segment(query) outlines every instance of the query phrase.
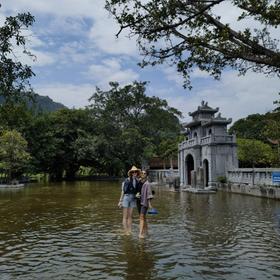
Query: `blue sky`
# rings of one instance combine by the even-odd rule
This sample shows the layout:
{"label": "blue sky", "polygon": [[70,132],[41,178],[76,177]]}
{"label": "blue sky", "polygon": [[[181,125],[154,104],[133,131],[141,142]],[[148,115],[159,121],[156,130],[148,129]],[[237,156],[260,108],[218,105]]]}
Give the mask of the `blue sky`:
{"label": "blue sky", "polygon": [[[202,100],[206,100],[211,107],[219,107],[223,117],[231,117],[234,121],[253,113],[264,113],[274,108],[273,101],[277,99],[280,88],[279,78],[267,77],[261,74],[249,73],[245,76],[239,77],[237,72],[229,70],[224,73],[220,81],[215,81],[206,74],[200,71],[195,71],[193,75],[193,87],[191,91],[183,89],[181,76],[177,73],[175,68],[164,65],[142,69],[136,65],[141,60],[135,41],[127,38],[126,34],[122,34],[117,40],[114,35],[118,32],[118,26],[104,8],[104,0],[2,0],[0,11],[0,21],[2,25],[6,15],[14,15],[19,12],[31,12],[35,17],[35,22],[31,29],[25,33],[28,37],[28,46],[37,58],[35,62],[26,57],[20,58],[27,64],[31,65],[36,75],[32,80],[32,86],[38,94],[50,96],[53,100],[64,104],[69,107],[79,108],[88,105],[88,99],[94,92],[96,85],[107,90],[109,81],[117,81],[124,85],[135,80],[144,81],[150,81],[147,90],[147,95],[154,95],[167,100],[169,104],[183,112],[185,120],[189,121],[188,112],[195,110]],[[235,20],[238,13],[234,9],[230,9],[226,5],[219,7],[219,11],[223,16],[224,21],[238,27]],[[279,30],[275,30],[276,36],[280,37]]]}

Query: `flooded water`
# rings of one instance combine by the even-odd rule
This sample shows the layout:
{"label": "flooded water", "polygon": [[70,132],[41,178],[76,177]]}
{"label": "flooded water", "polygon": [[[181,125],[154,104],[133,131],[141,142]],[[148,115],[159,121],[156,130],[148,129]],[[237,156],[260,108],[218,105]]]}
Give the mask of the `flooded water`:
{"label": "flooded water", "polygon": [[280,202],[277,201],[224,193],[201,195],[168,192],[165,188],[155,188],[156,196],[152,204],[160,213],[149,217],[149,237],[144,240],[138,240],[138,218],[135,210],[132,236],[122,236],[121,231],[122,212],[116,207],[120,193],[119,183],[101,182],[77,182],[46,185],[33,185],[17,190],[0,190],[0,279],[81,279],[142,279],[224,279],[228,280],[253,279],[280,279]]}

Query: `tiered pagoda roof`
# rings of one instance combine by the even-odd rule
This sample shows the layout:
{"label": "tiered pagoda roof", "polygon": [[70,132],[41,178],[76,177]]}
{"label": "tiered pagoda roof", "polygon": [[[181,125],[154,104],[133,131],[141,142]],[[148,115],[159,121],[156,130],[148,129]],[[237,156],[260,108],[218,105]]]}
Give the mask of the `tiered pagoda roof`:
{"label": "tiered pagoda roof", "polygon": [[201,106],[198,106],[197,110],[193,112],[189,112],[189,115],[193,117],[197,115],[205,113],[213,115],[220,110],[219,109],[218,107],[214,109],[209,106],[208,107],[208,102],[201,101]]}
{"label": "tiered pagoda roof", "polygon": [[190,112],[189,115],[193,117],[192,121],[188,123],[184,123],[183,125],[185,128],[189,128],[199,126],[205,126],[205,127],[213,125],[227,125],[231,123],[233,119],[228,119],[221,117],[221,113],[219,113],[216,117],[213,115],[219,111],[218,107],[214,109],[209,106],[208,107],[208,102],[201,101],[201,106],[198,106],[197,110],[193,112]]}

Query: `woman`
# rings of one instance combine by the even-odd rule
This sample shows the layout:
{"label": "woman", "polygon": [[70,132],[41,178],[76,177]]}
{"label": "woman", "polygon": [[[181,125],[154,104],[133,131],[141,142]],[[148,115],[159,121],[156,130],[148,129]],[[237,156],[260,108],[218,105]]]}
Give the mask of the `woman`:
{"label": "woman", "polygon": [[139,169],[134,166],[132,166],[132,167],[128,172],[128,178],[124,181],[122,185],[122,189],[120,199],[118,205],[119,207],[123,207],[123,225],[124,231],[126,235],[130,235],[132,230],[132,216],[133,210],[136,206],[136,200],[135,196],[136,194],[139,190],[139,184],[138,177],[140,174],[140,169]]}
{"label": "woman", "polygon": [[142,176],[142,172],[146,172],[144,171],[140,171],[140,177],[138,178],[139,180],[139,184],[138,189],[136,195],[136,202],[137,210],[140,217],[141,205],[141,190],[143,185],[145,181],[143,181]]}
{"label": "woman", "polygon": [[147,223],[146,216],[148,209],[148,208],[152,208],[151,201],[151,200],[153,197],[153,196],[150,183],[148,181],[148,173],[147,171],[143,171],[141,177],[142,182],[144,182],[141,189],[141,204],[140,217],[139,234],[139,238],[145,238],[145,234],[147,234],[148,227]]}

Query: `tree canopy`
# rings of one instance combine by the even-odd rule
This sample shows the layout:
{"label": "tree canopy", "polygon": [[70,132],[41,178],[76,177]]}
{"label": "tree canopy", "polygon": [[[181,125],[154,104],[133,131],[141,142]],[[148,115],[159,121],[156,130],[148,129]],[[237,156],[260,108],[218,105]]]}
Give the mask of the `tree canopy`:
{"label": "tree canopy", "polygon": [[[244,74],[250,69],[257,72],[280,76],[280,55],[278,38],[273,33],[280,23],[280,1],[256,0],[199,0],[195,1],[183,0],[106,0],[106,8],[115,18],[120,26],[120,30],[117,35],[127,28],[131,37],[135,36],[141,53],[144,57],[141,66],[160,64],[166,61],[177,66],[177,70],[182,73],[185,79],[185,86],[190,86],[190,74],[197,67],[201,70],[206,71],[216,79],[220,77],[222,71],[227,67],[231,67]],[[223,20],[225,9],[236,10],[239,15],[236,20],[241,24],[233,26]],[[239,29],[235,26],[245,26]]]}
{"label": "tree canopy", "polygon": [[262,142],[258,140],[250,139],[243,139],[239,138],[238,140],[237,138],[238,150],[238,158],[241,166],[244,167],[266,167],[271,165],[274,159],[274,154],[272,149],[269,145]]}
{"label": "tree canopy", "polygon": [[34,74],[30,66],[23,64],[17,56],[15,49],[22,49],[23,54],[30,56],[32,56],[30,52],[26,47],[26,38],[22,32],[24,28],[30,27],[34,22],[34,17],[29,13],[20,13],[15,16],[10,16],[6,18],[4,24],[0,28],[0,96],[4,96],[6,101],[12,101],[21,97],[22,92],[28,95],[32,90],[29,80]]}
{"label": "tree canopy", "polygon": [[[58,180],[63,178],[74,179],[81,167],[89,173],[114,176],[125,175],[132,164],[140,165],[154,156],[171,157],[177,153],[177,141],[181,128],[179,120],[181,113],[174,108],[170,107],[166,101],[156,97],[147,96],[145,92],[145,82],[135,82],[121,87],[118,83],[111,83],[108,91],[97,88],[87,109],[61,109],[54,112],[38,112],[23,104],[11,103],[0,106],[0,128],[10,131],[18,131],[27,142],[27,151],[31,156],[28,167],[30,172],[49,174],[51,179]],[[0,169],[2,162],[2,158],[0,158]]]}
{"label": "tree canopy", "polygon": [[[117,82],[111,82],[109,90],[105,91],[98,88],[92,97],[90,109],[96,122],[99,137],[103,138],[103,145],[99,148],[103,150],[101,159],[105,168],[110,173],[124,172],[133,164],[140,164],[144,161],[160,153],[160,142],[170,140],[176,141],[181,129],[179,120],[181,113],[176,109],[168,106],[166,101],[154,96],[150,97],[145,94],[146,87],[146,82],[137,82],[121,87]],[[109,170],[114,166],[120,169]],[[115,165],[112,165],[113,158]]]}
{"label": "tree canopy", "polygon": [[229,130],[230,133],[234,133],[238,137],[248,139],[256,139],[261,141],[265,141],[266,139],[265,135],[264,134],[264,129],[263,129],[267,122],[269,118],[264,115],[260,114],[253,114],[246,117],[247,118],[242,118],[238,120],[233,124]]}
{"label": "tree canopy", "polygon": [[15,130],[8,130],[3,132],[0,136],[0,156],[1,168],[6,172],[8,180],[9,181],[15,178],[24,171],[27,166],[28,162],[30,159],[30,155],[27,151],[27,141],[23,138],[21,134]]}
{"label": "tree canopy", "polygon": [[241,138],[254,139],[266,142],[268,141],[268,138],[273,139],[280,139],[280,130],[275,128],[279,126],[280,120],[280,111],[274,110],[273,112],[269,112],[265,114],[255,114],[249,115],[245,118],[239,119],[230,127],[229,132],[236,134],[237,137]]}
{"label": "tree canopy", "polygon": [[32,163],[37,172],[42,172],[49,173],[51,178],[59,180],[65,175],[68,179],[73,179],[76,173],[79,169],[81,165],[94,165],[95,161],[95,141],[96,136],[93,129],[93,125],[94,123],[90,117],[87,110],[79,109],[62,109],[52,113],[35,116],[35,117],[32,123],[26,130],[26,138],[29,144],[29,149],[33,157]]}
{"label": "tree canopy", "polygon": [[[230,133],[234,133],[239,138],[246,139],[248,146],[254,144],[256,140],[266,145],[269,145],[273,151],[273,155],[270,159],[266,161],[267,165],[280,166],[280,152],[279,148],[280,138],[280,112],[276,110],[272,111],[265,114],[253,114],[246,117],[235,122],[229,130]],[[261,166],[265,163],[258,160],[256,164]],[[246,159],[244,157],[239,159],[246,164]],[[240,142],[243,146],[245,142]],[[269,152],[265,154],[270,155]],[[252,140],[251,142],[248,140]]]}

